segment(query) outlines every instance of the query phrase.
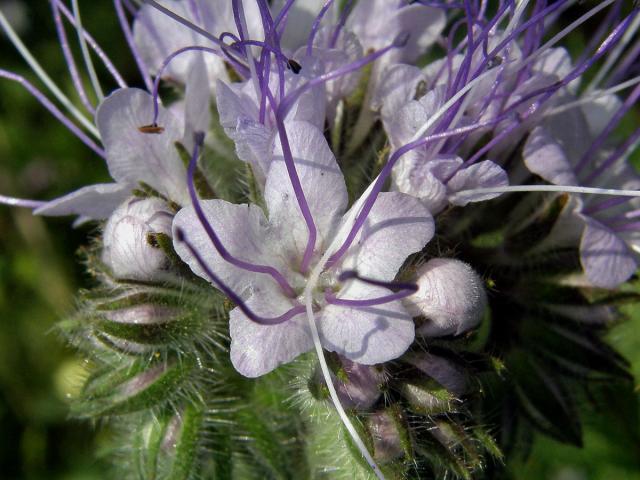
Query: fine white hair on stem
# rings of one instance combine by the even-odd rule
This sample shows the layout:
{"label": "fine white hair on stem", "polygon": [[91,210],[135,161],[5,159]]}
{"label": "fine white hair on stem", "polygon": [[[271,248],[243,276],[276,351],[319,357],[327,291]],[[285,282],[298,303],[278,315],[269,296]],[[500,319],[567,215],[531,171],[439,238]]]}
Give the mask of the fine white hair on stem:
{"label": "fine white hair on stem", "polygon": [[605,62],[585,90],[587,94],[592,93],[607,75],[624,50],[631,40],[635,37],[637,32],[640,27],[640,14],[633,21],[629,28],[625,33],[620,41],[606,58]]}
{"label": "fine white hair on stem", "polygon": [[100,135],[98,130],[93,124],[72,102],[60,89],[51,78],[44,70],[39,63],[30,52],[13,29],[3,13],[0,9],[0,26],[7,36],[23,58],[38,77],[53,94],[58,101],[68,110],[73,117],[80,122],[82,126],[96,138],[100,140]]}
{"label": "fine white hair on stem", "polygon": [[640,82],[640,76],[636,76],[624,82],[604,90],[597,90],[577,100],[564,104],[558,106],[544,112],[543,116],[546,117],[552,116],[580,106],[586,104],[603,97],[603,96],[613,94],[636,85]]}
{"label": "fine white hair on stem", "polygon": [[102,102],[104,98],[104,93],[98,79],[94,65],[85,39],[83,33],[83,27],[78,2],[78,0],[72,0],[72,6],[74,17],[76,21],[76,29],[81,50],[84,62],[92,85],[99,102]]}

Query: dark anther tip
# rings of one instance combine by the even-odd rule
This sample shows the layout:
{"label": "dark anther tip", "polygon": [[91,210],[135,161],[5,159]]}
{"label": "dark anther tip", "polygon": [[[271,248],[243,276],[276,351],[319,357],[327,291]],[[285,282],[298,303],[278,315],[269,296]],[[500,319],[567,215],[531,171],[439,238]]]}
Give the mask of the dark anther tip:
{"label": "dark anther tip", "polygon": [[202,145],[204,141],[205,135],[205,133],[201,131],[195,131],[193,135],[194,141],[196,144],[197,145]]}
{"label": "dark anther tip", "polygon": [[147,134],[160,134],[164,132],[164,127],[160,126],[156,123],[154,121],[154,123],[147,125],[139,127],[138,126],[138,130],[142,133]]}
{"label": "dark anther tip", "polygon": [[408,42],[410,37],[410,33],[408,32],[402,32],[397,36],[393,42],[393,46],[397,48],[401,48],[406,46]]}
{"label": "dark anther tip", "polygon": [[341,282],[342,282],[349,279],[356,278],[358,276],[357,272],[351,270],[348,270],[341,272],[337,279]]}
{"label": "dark anther tip", "polygon": [[292,59],[289,59],[287,63],[288,67],[291,69],[294,74],[299,74],[300,70],[301,72],[302,67],[298,62]]}

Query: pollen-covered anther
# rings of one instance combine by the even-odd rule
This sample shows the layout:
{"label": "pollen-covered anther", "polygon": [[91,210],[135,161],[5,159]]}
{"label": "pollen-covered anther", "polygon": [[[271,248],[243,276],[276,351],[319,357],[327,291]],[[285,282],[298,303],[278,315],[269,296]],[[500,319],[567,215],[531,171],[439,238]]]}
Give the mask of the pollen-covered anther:
{"label": "pollen-covered anther", "polygon": [[156,280],[165,273],[168,266],[168,260],[164,251],[150,240],[150,234],[162,234],[170,236],[172,217],[165,202],[156,198],[141,199],[133,197],[116,209],[107,222],[103,234],[103,244],[102,261],[110,268],[113,275],[119,279],[144,280]]}
{"label": "pollen-covered anther", "polygon": [[436,258],[429,261],[418,270],[416,281],[419,288],[417,292],[404,300],[404,304],[408,311],[415,317],[425,317],[426,322],[417,329],[417,333],[427,336],[457,335],[474,327],[480,322],[487,304],[487,298],[482,279],[476,273],[467,263],[451,258]]}

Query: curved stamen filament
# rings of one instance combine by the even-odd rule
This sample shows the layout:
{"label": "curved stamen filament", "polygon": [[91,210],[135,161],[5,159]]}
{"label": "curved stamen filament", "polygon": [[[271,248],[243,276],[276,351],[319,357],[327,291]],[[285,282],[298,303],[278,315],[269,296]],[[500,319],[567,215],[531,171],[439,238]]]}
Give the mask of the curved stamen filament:
{"label": "curved stamen filament", "polygon": [[270,275],[280,286],[285,294],[292,298],[296,296],[295,291],[280,272],[273,267],[265,265],[258,265],[238,259],[229,252],[224,246],[206,217],[201,205],[196,191],[194,179],[198,159],[203,143],[204,135],[202,132],[194,134],[194,150],[189,164],[188,173],[188,188],[193,207],[198,219],[214,247],[223,259],[229,263],[237,267],[250,272]]}
{"label": "curved stamen filament", "polygon": [[[88,97],[78,70],[72,53],[70,48],[68,39],[60,13],[57,0],[52,0],[51,4],[54,22],[60,45],[74,86],[79,96],[82,103],[89,112],[93,115],[95,114],[95,109]],[[79,34],[83,30],[78,30]]]}
{"label": "curved stamen filament", "polygon": [[591,194],[630,197],[640,197],[640,190],[607,189],[601,188],[566,185],[517,185],[513,186],[483,188],[464,190],[455,193],[452,198],[472,196],[485,194],[500,193],[529,192],[551,192],[566,193]]}
{"label": "curved stamen filament", "polygon": [[36,209],[45,205],[48,202],[28,199],[23,199],[1,195],[0,196],[0,204],[2,204],[14,207],[19,207],[32,209]]}
{"label": "curved stamen filament", "polygon": [[365,299],[349,299],[339,298],[329,289],[325,289],[325,299],[330,304],[351,307],[367,307],[381,305],[405,298],[418,291],[418,286],[410,283],[392,282],[387,282],[360,276],[356,271],[348,270],[341,273],[338,277],[339,281],[343,282],[349,279],[355,279],[367,284],[389,289],[399,289],[399,291],[391,294],[380,297]]}
{"label": "curved stamen filament", "polygon": [[219,56],[223,55],[219,51],[208,47],[198,46],[187,46],[173,52],[164,60],[156,75],[151,92],[153,100],[153,120],[151,125],[156,125],[159,117],[159,85],[163,74],[171,62],[178,56],[184,53],[193,51],[211,53]]}
{"label": "curved stamen filament", "polygon": [[152,91],[152,85],[151,76],[147,67],[137,47],[123,7],[122,0],[114,0],[114,4],[119,22],[130,51],[139,70],[145,85],[148,91]]}
{"label": "curved stamen filament", "polygon": [[72,6],[74,17],[76,21],[78,38],[84,62],[92,85],[99,102],[101,102],[104,98],[104,94],[96,73],[95,69],[87,44],[83,35],[82,34],[83,27],[79,8],[78,4],[78,0],[72,0]]}
{"label": "curved stamen filament", "polygon": [[328,10],[334,2],[334,0],[327,0],[316,17],[314,21],[307,41],[306,52],[307,56],[311,56],[313,51],[313,46],[314,40],[320,28],[322,20]]}
{"label": "curved stamen filament", "polygon": [[86,130],[92,134],[95,138],[100,139],[100,134],[95,126],[83,113],[79,111],[67,96],[65,95],[33,56],[10,25],[2,11],[0,9],[0,26],[14,46],[33,71],[55,97]]}
{"label": "curved stamen filament", "polygon": [[100,59],[107,70],[111,75],[120,88],[125,88],[128,86],[110,59],[101,48],[93,37],[84,29],[79,29],[74,17],[67,7],[62,2],[61,0],[51,0],[55,4],[57,8],[64,15],[74,28],[82,32],[82,34],[85,40],[94,52]]}
{"label": "curved stamen filament", "polygon": [[297,305],[281,315],[276,317],[265,317],[258,315],[250,309],[242,299],[218,277],[206,263],[195,247],[188,241],[184,232],[181,228],[176,228],[176,241],[183,243],[208,277],[231,301],[235,303],[248,318],[256,323],[263,325],[275,325],[283,323],[289,320],[295,316],[305,312],[305,307],[302,305]]}
{"label": "curved stamen filament", "polygon": [[19,83],[25,88],[59,121],[66,127],[87,146],[102,158],[106,158],[106,152],[101,148],[76,125],[68,118],[41,92],[22,76],[0,69],[0,78],[5,78]]}

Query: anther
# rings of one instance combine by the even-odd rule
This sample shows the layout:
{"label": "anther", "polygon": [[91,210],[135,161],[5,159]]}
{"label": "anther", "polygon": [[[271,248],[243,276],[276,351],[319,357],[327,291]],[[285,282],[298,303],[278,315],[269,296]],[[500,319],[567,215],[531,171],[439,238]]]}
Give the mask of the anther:
{"label": "anther", "polygon": [[288,59],[287,63],[287,67],[295,74],[299,74],[302,68],[302,66],[296,61],[292,59]]}
{"label": "anther", "polygon": [[164,127],[160,126],[155,122],[152,123],[144,126],[138,127],[138,129],[141,133],[148,134],[160,134],[164,132]]}

